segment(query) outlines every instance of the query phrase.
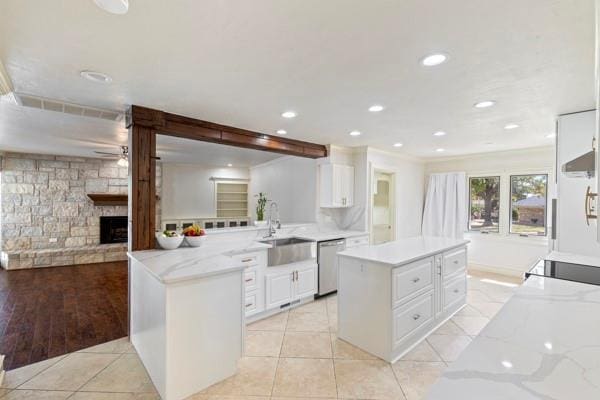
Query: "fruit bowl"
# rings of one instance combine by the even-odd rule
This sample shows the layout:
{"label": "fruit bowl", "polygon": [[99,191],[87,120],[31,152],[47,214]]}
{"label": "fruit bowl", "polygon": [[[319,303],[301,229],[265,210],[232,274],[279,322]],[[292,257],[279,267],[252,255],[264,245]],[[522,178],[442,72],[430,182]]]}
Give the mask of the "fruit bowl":
{"label": "fruit bowl", "polygon": [[184,240],[184,237],[176,234],[173,236],[168,237],[164,233],[160,232],[156,234],[156,238],[161,248],[168,250],[172,250],[178,248]]}
{"label": "fruit bowl", "polygon": [[185,236],[185,241],[189,246],[194,247],[200,247],[206,238],[205,234],[204,236]]}

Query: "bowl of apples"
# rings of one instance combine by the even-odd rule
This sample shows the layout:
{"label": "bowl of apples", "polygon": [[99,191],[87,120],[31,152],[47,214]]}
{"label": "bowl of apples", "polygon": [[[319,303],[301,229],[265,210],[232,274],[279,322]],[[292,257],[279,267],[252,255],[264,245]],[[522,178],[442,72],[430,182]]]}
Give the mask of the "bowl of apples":
{"label": "bowl of apples", "polygon": [[166,250],[172,250],[178,248],[184,240],[183,236],[178,235],[175,231],[164,230],[163,232],[156,232],[156,238],[160,246],[161,247]]}
{"label": "bowl of apples", "polygon": [[182,232],[185,238],[185,242],[192,247],[197,247],[201,246],[203,242],[206,238],[206,232],[201,228],[197,225],[194,224],[186,228]]}

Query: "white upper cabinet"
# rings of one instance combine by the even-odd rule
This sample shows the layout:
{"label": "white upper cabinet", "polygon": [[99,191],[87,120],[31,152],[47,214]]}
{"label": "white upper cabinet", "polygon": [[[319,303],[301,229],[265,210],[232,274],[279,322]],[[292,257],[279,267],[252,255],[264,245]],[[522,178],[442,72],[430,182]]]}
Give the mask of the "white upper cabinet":
{"label": "white upper cabinet", "polygon": [[354,167],[345,165],[333,164],[325,164],[320,166],[320,207],[327,208],[342,208],[353,206],[354,190]]}

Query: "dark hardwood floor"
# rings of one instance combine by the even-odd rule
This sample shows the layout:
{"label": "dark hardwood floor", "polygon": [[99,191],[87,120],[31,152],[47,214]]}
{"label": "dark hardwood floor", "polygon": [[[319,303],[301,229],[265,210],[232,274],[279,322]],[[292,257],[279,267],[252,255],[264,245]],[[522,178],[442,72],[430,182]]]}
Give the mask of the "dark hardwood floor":
{"label": "dark hardwood floor", "polygon": [[119,338],[127,335],[127,262],[114,262],[108,263],[10,271],[0,270],[0,353],[5,355],[5,369],[9,370]]}

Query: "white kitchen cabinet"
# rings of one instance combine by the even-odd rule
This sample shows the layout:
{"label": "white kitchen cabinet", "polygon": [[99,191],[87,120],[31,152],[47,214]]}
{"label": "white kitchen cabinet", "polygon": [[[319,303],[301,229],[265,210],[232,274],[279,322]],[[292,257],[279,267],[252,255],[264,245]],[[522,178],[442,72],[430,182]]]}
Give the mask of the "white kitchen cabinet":
{"label": "white kitchen cabinet", "polygon": [[265,295],[264,276],[267,265],[267,255],[266,250],[262,250],[254,252],[234,254],[232,258],[246,267],[244,271],[245,306],[245,316],[248,317],[261,312],[265,310]]}
{"label": "white kitchen cabinet", "polygon": [[316,294],[317,282],[317,270],[315,262],[307,264],[294,265],[278,268],[279,267],[270,268],[275,271],[266,274],[266,297],[265,306],[267,310],[279,307]]}
{"label": "white kitchen cabinet", "polygon": [[389,362],[397,360],[462,308],[466,303],[466,267],[467,253],[465,241],[442,238],[411,238],[376,246],[360,246],[337,254],[340,259],[338,295],[338,337]]}
{"label": "white kitchen cabinet", "polygon": [[327,208],[343,208],[352,206],[354,198],[354,167],[345,165],[335,164],[325,164],[320,166],[320,207]]}

